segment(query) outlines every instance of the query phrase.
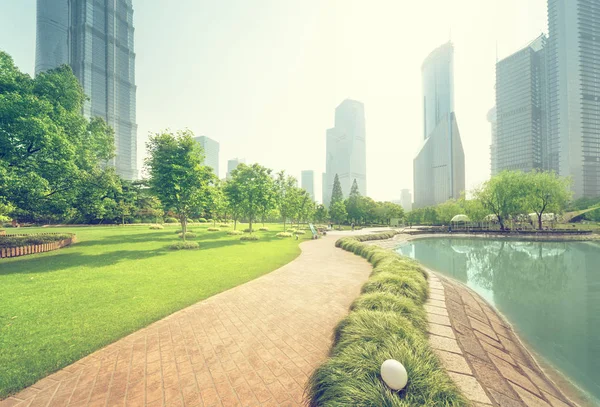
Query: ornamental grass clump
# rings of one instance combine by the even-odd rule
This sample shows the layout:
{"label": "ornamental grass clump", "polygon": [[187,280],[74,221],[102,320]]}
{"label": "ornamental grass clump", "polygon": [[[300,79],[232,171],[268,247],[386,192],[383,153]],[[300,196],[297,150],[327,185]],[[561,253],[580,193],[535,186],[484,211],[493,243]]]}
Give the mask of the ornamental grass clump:
{"label": "ornamental grass clump", "polygon": [[265,232],[269,231],[269,228],[265,227],[261,227],[260,226],[259,231]]}
{"label": "ornamental grass clump", "polygon": [[236,230],[232,230],[227,232],[228,235],[243,235],[243,232]]}
{"label": "ornamental grass clump", "polygon": [[302,235],[306,233],[306,231],[304,230],[296,230],[295,234],[298,235]]}
{"label": "ornamental grass clump", "polygon": [[157,225],[151,225],[149,229],[154,230],[161,230],[165,228],[161,225],[155,224]]}
{"label": "ornamental grass clump", "polygon": [[293,233],[286,232],[280,232],[276,234],[276,237],[285,238],[294,236],[291,234]]}
{"label": "ornamental grass clump", "polygon": [[226,228],[230,227],[230,225],[226,223],[220,223],[218,226],[222,228]]}
{"label": "ornamental grass clump", "polygon": [[199,218],[198,221],[198,223],[207,223],[207,219],[203,218]]}
{"label": "ornamental grass clump", "polygon": [[255,241],[259,240],[259,237],[257,235],[249,234],[250,235],[245,235],[240,237],[240,240],[243,241]]}
{"label": "ornamental grass clump", "polygon": [[220,231],[220,228],[212,227],[210,227],[206,230],[210,232],[215,232]]}
{"label": "ornamental grass clump", "polygon": [[[396,232],[342,238],[336,242],[336,246],[355,253],[369,260],[374,266],[371,276],[362,289],[362,294],[352,303],[350,314],[339,323],[334,332],[334,340],[329,359],[316,369],[310,378],[307,392],[310,406],[343,406],[347,405],[405,407],[411,406],[444,407],[461,407],[469,405],[441,365],[437,357],[430,347],[427,337],[427,319],[424,304],[428,295],[427,275],[419,264],[392,251],[362,243],[366,241],[392,238]],[[388,359],[396,359],[404,365],[408,373],[408,384],[402,391],[393,391],[384,384],[380,376],[381,364]]]}
{"label": "ornamental grass clump", "polygon": [[179,223],[179,221],[175,218],[171,217],[167,217],[165,220],[165,223],[171,223],[169,224]]}
{"label": "ornamental grass clump", "polygon": [[[187,239],[191,238],[195,238],[198,236],[194,233],[190,232],[186,232],[185,234],[185,238]],[[184,238],[184,234],[183,233],[179,233],[178,236],[183,239]]]}
{"label": "ornamental grass clump", "polygon": [[196,242],[190,241],[181,241],[183,242],[178,242],[171,245],[168,247],[172,250],[188,250],[199,249],[200,245]]}

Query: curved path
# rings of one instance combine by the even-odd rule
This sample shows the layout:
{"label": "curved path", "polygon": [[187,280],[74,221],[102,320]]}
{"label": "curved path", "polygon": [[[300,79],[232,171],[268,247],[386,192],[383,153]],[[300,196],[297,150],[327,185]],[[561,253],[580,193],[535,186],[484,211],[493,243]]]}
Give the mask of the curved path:
{"label": "curved path", "polygon": [[[428,270],[429,275],[430,297],[426,305],[429,322],[430,343],[451,377],[475,407],[573,407],[574,405],[548,377],[523,345],[511,327],[484,299],[464,285]],[[400,234],[389,240],[369,242],[384,248],[393,249],[403,242],[414,238],[410,235]]]}
{"label": "curved path", "polygon": [[331,345],[333,327],[348,313],[349,304],[358,296],[361,287],[371,272],[370,264],[358,256],[333,248],[335,237],[301,243],[302,254],[292,262],[269,274],[195,304],[126,337],[57,372],[15,395],[0,402],[0,407],[103,406],[296,406],[302,404],[304,388],[309,374],[326,358]]}

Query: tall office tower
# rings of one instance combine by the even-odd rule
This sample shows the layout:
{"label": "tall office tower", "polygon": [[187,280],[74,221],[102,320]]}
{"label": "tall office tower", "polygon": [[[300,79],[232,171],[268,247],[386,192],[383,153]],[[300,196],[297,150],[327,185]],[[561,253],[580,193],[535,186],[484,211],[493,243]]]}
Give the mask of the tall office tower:
{"label": "tall office tower", "polygon": [[227,170],[226,177],[228,180],[231,176],[231,172],[235,169],[236,169],[239,164],[244,163],[245,163],[245,159],[233,158],[235,159],[232,159],[228,160]]}
{"label": "tall office tower", "polygon": [[401,195],[400,204],[403,208],[405,212],[408,212],[412,210],[412,197],[411,193],[409,189],[402,189],[401,191]]}
{"label": "tall office tower", "polygon": [[413,161],[414,175],[414,207],[417,208],[439,204],[451,199],[458,199],[465,188],[465,166],[464,153],[454,110],[453,56],[454,52],[453,45],[449,42],[436,49],[427,57],[422,66],[423,86],[423,109],[424,141],[417,156]]}
{"label": "tall office tower", "polygon": [[354,100],[346,99],[335,109],[335,127],[327,130],[326,137],[327,141],[326,148],[326,182],[323,186],[324,205],[329,206],[335,177],[337,173],[345,198],[350,192],[352,182],[356,179],[360,194],[366,196],[367,192],[366,175],[366,146],[365,142],[366,134],[364,108],[363,103]]}
{"label": "tall office tower", "polygon": [[526,172],[534,170],[540,170],[544,169],[545,148],[547,144],[547,109],[546,64],[545,47],[547,39],[545,35],[541,35],[524,48],[496,63],[496,89],[497,133],[495,143],[495,147],[492,151],[492,161],[495,167],[495,173],[505,170],[518,170]]}
{"label": "tall office tower", "polygon": [[491,126],[491,139],[490,152],[491,172],[492,177],[498,173],[497,159],[497,110],[495,106],[487,113],[487,119]]}
{"label": "tall office tower", "polygon": [[89,99],[84,104],[83,113],[88,117],[101,116],[115,131],[116,158],[110,163],[116,167],[117,173],[127,179],[137,179],[137,139],[135,65],[133,16],[132,0],[37,0],[37,13],[36,74],[66,64],[70,65]]}
{"label": "tall office tower", "polygon": [[548,16],[549,36],[547,48],[548,79],[549,155],[548,166],[562,176],[570,176],[573,181],[572,187],[575,198],[600,196],[600,64],[597,59],[600,54],[600,0],[548,0]]}
{"label": "tall office tower", "polygon": [[220,146],[218,142],[208,137],[204,136],[199,136],[194,139],[199,142],[203,148],[205,156],[205,165],[206,165],[212,168],[218,179],[219,175],[219,156]]}
{"label": "tall office tower", "polygon": [[330,201],[330,197],[329,200],[326,200],[326,195],[327,191],[326,186],[327,180],[327,176],[326,172],[322,172],[321,195],[322,199],[321,203],[326,206],[326,202]]}
{"label": "tall office tower", "polygon": [[301,187],[306,190],[309,194],[313,202],[315,200],[314,187],[314,171],[310,170],[306,170],[301,172]]}

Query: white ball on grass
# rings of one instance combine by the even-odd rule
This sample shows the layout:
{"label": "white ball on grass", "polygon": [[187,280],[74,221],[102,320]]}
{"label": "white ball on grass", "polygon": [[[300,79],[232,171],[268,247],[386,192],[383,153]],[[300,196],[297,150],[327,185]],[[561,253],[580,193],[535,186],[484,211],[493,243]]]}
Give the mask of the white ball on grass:
{"label": "white ball on grass", "polygon": [[404,366],[398,361],[391,359],[384,361],[381,367],[381,376],[384,382],[389,387],[394,390],[402,390],[406,385],[408,381],[408,377],[407,372]]}

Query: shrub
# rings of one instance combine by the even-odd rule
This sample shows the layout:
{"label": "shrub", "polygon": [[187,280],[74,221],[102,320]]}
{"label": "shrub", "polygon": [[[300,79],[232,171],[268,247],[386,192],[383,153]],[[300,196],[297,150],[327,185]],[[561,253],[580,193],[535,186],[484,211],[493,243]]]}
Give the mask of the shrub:
{"label": "shrub", "polygon": [[282,238],[291,237],[293,236],[292,233],[286,232],[280,232],[276,234],[276,236]]}
{"label": "shrub", "polygon": [[294,234],[296,231],[297,230],[293,228],[291,229],[287,229],[286,232],[288,232],[292,234]]}
{"label": "shrub", "polygon": [[295,233],[297,235],[302,235],[306,233],[306,231],[304,230],[296,230]]}
{"label": "shrub", "polygon": [[[362,243],[369,240],[390,239],[396,232],[380,234],[348,237],[337,240],[336,246],[360,255],[370,261],[374,266],[372,275],[362,289],[362,294],[352,304],[350,314],[339,323],[334,332],[334,342],[330,358],[313,372],[310,378],[307,391],[311,406],[367,405],[372,406],[432,406],[460,407],[469,405],[440,364],[438,359],[429,346],[427,338],[427,319],[423,304],[427,297],[427,283],[425,271],[417,263],[394,252]],[[387,359],[398,359],[406,368],[409,378],[408,386],[400,392],[391,391],[380,379],[380,364]]]}
{"label": "shrub", "polygon": [[205,223],[208,221],[204,218],[199,218],[197,221],[200,223]]}
{"label": "shrub", "polygon": [[249,229],[251,228],[247,228],[242,231],[245,233],[252,233],[253,230]]}
{"label": "shrub", "polygon": [[260,227],[259,230],[260,231],[266,232],[269,231],[269,228],[265,227]]}
{"label": "shrub", "polygon": [[[182,232],[182,230],[180,229],[178,230],[176,230],[175,233],[177,234],[181,234]],[[187,229],[187,230],[188,233],[192,232],[193,234],[193,230],[189,229]]]}
{"label": "shrub", "polygon": [[[185,235],[185,237],[186,239],[191,238],[196,238],[197,235],[196,234],[191,232],[187,232]],[[178,234],[180,238],[183,238],[183,233],[180,233]]]}
{"label": "shrub", "polygon": [[70,238],[75,235],[67,234],[60,234],[32,234],[25,236],[16,236],[8,234],[0,236],[0,248],[22,247],[32,245],[36,245],[56,242]]}
{"label": "shrub", "polygon": [[243,232],[236,230],[232,230],[227,232],[228,235],[243,235]]}
{"label": "shrub", "polygon": [[207,231],[212,232],[220,231],[220,228],[214,227],[209,227],[207,230]]}
{"label": "shrub", "polygon": [[165,223],[171,223],[169,224],[178,223],[180,222],[175,218],[171,217],[167,217],[165,220]]}
{"label": "shrub", "polygon": [[178,242],[173,244],[169,246],[170,249],[175,250],[184,250],[199,249],[200,246],[199,246],[198,242],[188,241],[181,241],[183,242]]}
{"label": "shrub", "polygon": [[157,224],[155,225],[151,225],[150,228],[152,230],[161,230],[165,228],[161,225]]}
{"label": "shrub", "polygon": [[230,225],[226,223],[222,223],[218,225],[219,227],[226,228],[230,227]]}
{"label": "shrub", "polygon": [[250,235],[245,235],[240,237],[240,240],[243,241],[255,241],[259,240],[259,237],[257,235],[249,234]]}

